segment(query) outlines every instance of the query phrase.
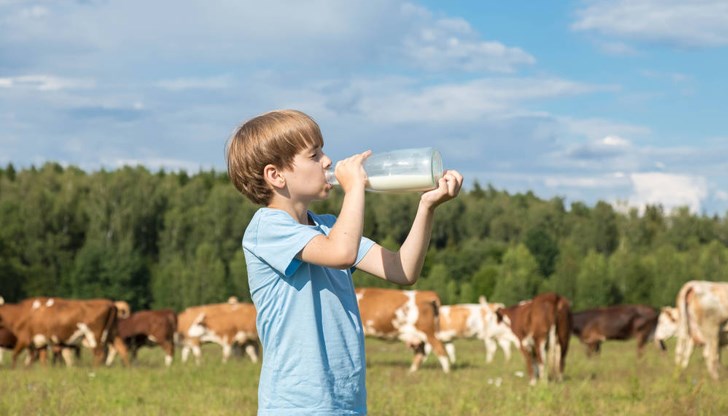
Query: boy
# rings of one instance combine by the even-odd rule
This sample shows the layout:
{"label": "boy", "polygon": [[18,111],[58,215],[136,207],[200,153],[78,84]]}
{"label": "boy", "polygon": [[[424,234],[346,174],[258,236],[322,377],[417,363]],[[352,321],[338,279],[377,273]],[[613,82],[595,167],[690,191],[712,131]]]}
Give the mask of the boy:
{"label": "boy", "polygon": [[337,163],[335,174],[345,194],[338,219],[332,215],[317,215],[307,210],[310,202],[327,198],[332,186],[326,182],[325,175],[332,162],[323,152],[323,138],[316,122],[303,113],[293,110],[280,110],[263,114],[248,121],[238,128],[227,143],[226,154],[229,177],[236,188],[252,201],[264,206],[257,211],[246,229],[243,240],[251,295],[257,310],[257,327],[263,346],[264,355],[258,390],[258,415],[366,415],[364,336],[351,274],[354,267],[400,285],[410,285],[416,282],[421,270],[430,237],[435,207],[458,195],[463,177],[455,171],[447,171],[436,189],[422,194],[416,216],[408,236],[399,251],[392,252],[362,236],[363,227],[366,175],[362,164],[371,151],[355,155]]}

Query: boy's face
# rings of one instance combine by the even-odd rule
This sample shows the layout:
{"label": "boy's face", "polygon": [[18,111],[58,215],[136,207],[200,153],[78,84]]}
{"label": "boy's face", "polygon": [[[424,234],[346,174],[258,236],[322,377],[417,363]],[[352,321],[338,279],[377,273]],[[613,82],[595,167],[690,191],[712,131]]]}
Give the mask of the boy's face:
{"label": "boy's face", "polygon": [[293,161],[292,168],[286,169],[283,173],[286,180],[286,184],[291,197],[305,202],[315,200],[327,198],[330,190],[332,186],[326,182],[325,171],[329,169],[332,163],[331,159],[324,153],[321,147],[313,146],[303,150],[296,154]]}

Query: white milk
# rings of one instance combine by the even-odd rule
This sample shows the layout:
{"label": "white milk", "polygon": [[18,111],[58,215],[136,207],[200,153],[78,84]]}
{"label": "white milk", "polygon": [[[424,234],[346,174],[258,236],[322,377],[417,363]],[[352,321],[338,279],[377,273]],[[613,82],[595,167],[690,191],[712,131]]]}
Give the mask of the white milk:
{"label": "white milk", "polygon": [[424,191],[433,189],[436,187],[433,183],[433,179],[431,174],[421,174],[419,175],[403,175],[381,176],[373,176],[368,177],[368,184],[367,188],[373,191],[386,192],[395,192],[400,191],[404,192],[409,191]]}

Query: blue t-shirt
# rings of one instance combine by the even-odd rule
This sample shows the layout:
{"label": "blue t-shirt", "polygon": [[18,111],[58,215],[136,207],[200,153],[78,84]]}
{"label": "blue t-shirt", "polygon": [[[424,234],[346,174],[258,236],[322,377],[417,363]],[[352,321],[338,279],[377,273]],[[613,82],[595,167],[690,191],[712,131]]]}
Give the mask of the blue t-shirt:
{"label": "blue t-shirt", "polygon": [[[258,415],[359,415],[367,413],[366,402],[364,336],[351,273],[353,269],[339,270],[302,262],[294,257],[317,235],[328,235],[336,220],[334,216],[309,214],[315,226],[300,224],[287,213],[279,209],[261,208],[255,213],[244,234],[243,245],[251,294],[257,310],[257,328],[263,347],[263,359],[258,391]],[[362,237],[356,262],[361,260],[374,243]]]}

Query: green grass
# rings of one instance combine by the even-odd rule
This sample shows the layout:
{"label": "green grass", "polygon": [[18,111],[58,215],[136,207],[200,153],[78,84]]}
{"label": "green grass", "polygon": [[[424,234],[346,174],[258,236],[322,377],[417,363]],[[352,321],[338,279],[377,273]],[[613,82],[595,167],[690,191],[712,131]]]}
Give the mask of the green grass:
{"label": "green grass", "polygon": [[[704,368],[700,348],[694,354],[689,368],[683,373],[677,372],[673,364],[673,343],[668,354],[662,354],[651,345],[641,360],[636,359],[635,342],[611,342],[604,344],[600,358],[587,359],[582,346],[573,338],[567,361],[564,383],[528,387],[528,379],[515,374],[526,369],[522,358],[516,350],[511,361],[506,363],[500,351],[492,364],[486,365],[483,344],[476,341],[456,341],[458,360],[450,374],[443,374],[435,357],[430,357],[417,374],[407,373],[412,356],[402,343],[389,343],[368,339],[367,344],[368,368],[367,378],[370,415],[614,415],[728,415],[728,371],[721,369],[722,381],[710,381]],[[143,349],[134,367],[126,370],[117,364],[111,368],[92,368],[89,363],[90,354],[84,352],[83,361],[73,368],[36,366],[12,370],[8,366],[8,354],[0,371],[0,415],[176,415],[181,414],[226,415],[255,415],[257,396],[257,381],[260,365],[251,363],[247,358],[235,357],[227,365],[220,362],[220,349],[211,345],[205,347],[202,366],[179,363],[179,354],[171,368],[164,368],[162,351],[158,349]]]}

